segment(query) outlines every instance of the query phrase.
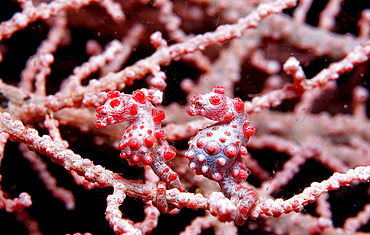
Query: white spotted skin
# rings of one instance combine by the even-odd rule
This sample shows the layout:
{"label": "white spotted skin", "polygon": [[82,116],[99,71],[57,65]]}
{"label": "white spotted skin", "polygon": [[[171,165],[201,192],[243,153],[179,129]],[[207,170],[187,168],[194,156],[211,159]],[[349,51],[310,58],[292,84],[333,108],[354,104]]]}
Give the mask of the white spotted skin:
{"label": "white spotted skin", "polygon": [[[224,123],[222,124],[212,125],[200,131],[194,138],[189,141],[189,149],[185,155],[190,161],[189,166],[196,171],[197,174],[201,174],[210,179],[218,181],[222,180],[226,176],[235,175],[237,181],[244,179],[248,176],[246,167],[240,166],[239,161],[236,161],[240,154],[240,150],[244,154],[246,154],[246,149],[245,147],[250,137],[244,137],[239,125],[233,127],[228,123]],[[238,172],[245,171],[244,174],[245,178]]]}
{"label": "white spotted skin", "polygon": [[248,116],[244,110],[244,104],[242,100],[238,98],[233,99],[225,95],[225,87],[216,86],[211,92],[202,95],[198,93],[194,94],[194,98],[190,100],[191,104],[186,110],[190,116],[201,116],[218,122],[202,130],[193,138],[189,142],[189,148],[185,155],[190,160],[189,167],[204,176],[212,180],[217,181],[225,195],[229,197],[236,197],[241,199],[238,205],[238,212],[235,220],[238,225],[242,225],[248,216],[250,209],[258,200],[258,194],[251,188],[245,188],[239,183],[248,177],[249,172],[241,156],[247,154],[246,144],[248,143],[249,139],[257,130],[249,123]]}
{"label": "white spotted skin", "polygon": [[[209,179],[217,181],[224,193],[228,196],[236,196],[243,199],[246,195],[250,195],[249,189],[242,187],[239,183],[248,177],[249,171],[241,156],[247,154],[246,146],[250,137],[255,133],[256,129],[249,122],[248,116],[244,110],[244,104],[242,100],[238,98],[231,98],[225,95],[225,88],[221,87],[214,87],[212,91],[203,95],[198,93],[194,94],[194,98],[190,100],[191,105],[187,107],[187,113],[191,116],[201,116],[218,122],[202,130],[194,137],[189,142],[189,148],[185,155],[190,160],[189,167],[193,170],[195,170],[197,174],[201,174]],[[254,203],[257,197],[254,197]]]}

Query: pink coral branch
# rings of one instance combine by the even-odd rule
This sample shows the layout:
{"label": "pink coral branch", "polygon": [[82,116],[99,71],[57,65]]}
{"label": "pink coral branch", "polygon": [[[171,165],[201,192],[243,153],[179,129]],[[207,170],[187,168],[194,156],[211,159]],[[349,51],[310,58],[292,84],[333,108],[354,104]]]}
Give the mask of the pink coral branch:
{"label": "pink coral branch", "polygon": [[315,182],[311,184],[311,186],[307,188],[300,194],[296,195],[291,198],[287,200],[277,199],[275,201],[271,200],[266,200],[266,201],[256,205],[252,210],[251,217],[256,218],[262,214],[277,217],[284,213],[289,213],[294,211],[298,211],[302,210],[305,205],[314,201],[322,194],[328,191],[338,189],[339,187],[347,185],[356,180],[362,182],[366,182],[370,180],[370,167],[362,167],[361,166],[349,170],[345,173],[336,173],[330,178],[319,183]]}
{"label": "pink coral branch", "polygon": [[[370,123],[368,118],[369,38],[369,14],[365,1],[271,0],[232,1],[220,0],[155,1],[141,0],[13,0],[0,1],[0,143],[1,177],[0,195],[2,231],[9,227],[17,234],[52,234],[56,232],[66,234],[159,234],[168,233],[197,234],[212,232],[219,234],[267,233],[272,234],[365,234],[369,232]],[[24,225],[9,223],[14,218]],[[62,200],[67,206],[68,211],[55,198]]]}
{"label": "pink coral branch", "polygon": [[[44,20],[56,15],[60,12],[67,9],[78,9],[89,4],[92,1],[86,1],[78,0],[68,1],[62,0],[54,1],[48,4],[44,3],[40,3],[38,6],[34,7],[32,0],[23,0],[20,1],[22,9],[23,9],[22,13],[16,13],[9,21],[5,21],[0,24],[0,39],[11,37],[13,33],[24,28],[29,24],[39,19],[44,19]],[[100,4],[104,7],[108,9],[108,12],[112,14],[113,18],[119,21],[123,19],[123,14],[120,5],[110,0],[94,0],[94,2],[98,2]]]}

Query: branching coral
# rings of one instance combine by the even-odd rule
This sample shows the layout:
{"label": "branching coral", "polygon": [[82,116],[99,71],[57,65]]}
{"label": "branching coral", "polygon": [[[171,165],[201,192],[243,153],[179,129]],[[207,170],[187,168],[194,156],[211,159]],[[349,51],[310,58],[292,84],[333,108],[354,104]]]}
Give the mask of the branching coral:
{"label": "branching coral", "polygon": [[176,234],[361,234],[369,232],[370,129],[367,112],[370,44],[370,15],[368,1],[252,0],[239,1],[99,0],[16,0],[0,2],[0,144],[1,176],[0,201],[1,231],[11,230],[16,234],[160,234],[164,231]]}

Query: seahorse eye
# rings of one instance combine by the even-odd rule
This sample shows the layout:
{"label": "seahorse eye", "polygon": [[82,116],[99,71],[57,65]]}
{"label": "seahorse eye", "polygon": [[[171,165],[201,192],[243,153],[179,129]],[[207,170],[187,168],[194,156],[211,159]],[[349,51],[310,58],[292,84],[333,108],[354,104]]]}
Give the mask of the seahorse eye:
{"label": "seahorse eye", "polygon": [[201,102],[200,101],[196,101],[195,104],[196,108],[201,108],[203,106]]}

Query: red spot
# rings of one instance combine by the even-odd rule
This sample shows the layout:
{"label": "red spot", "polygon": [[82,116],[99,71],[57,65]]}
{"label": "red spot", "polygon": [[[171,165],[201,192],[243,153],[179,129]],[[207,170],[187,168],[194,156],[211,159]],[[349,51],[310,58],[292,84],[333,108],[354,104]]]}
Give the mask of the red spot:
{"label": "red spot", "polygon": [[253,125],[248,122],[245,122],[243,125],[243,133],[245,138],[247,138],[255,134],[256,130],[256,129]]}
{"label": "red spot", "polygon": [[197,140],[197,144],[196,142],[198,148],[203,148],[203,147],[206,142],[206,138],[202,137],[201,137]]}
{"label": "red spot", "polygon": [[204,155],[203,154],[199,154],[201,155],[198,155],[198,161],[202,163],[206,162],[206,159]]}
{"label": "red spot", "polygon": [[239,152],[241,155],[246,155],[248,153],[247,149],[243,146],[241,146]]}
{"label": "red spot", "polygon": [[112,108],[114,108],[120,105],[121,102],[117,99],[113,99],[109,104]]}
{"label": "red spot", "polygon": [[238,164],[238,167],[243,170],[246,170],[247,169],[245,165],[241,164]]}
{"label": "red spot", "polygon": [[176,154],[176,152],[171,150],[166,150],[165,152],[164,150],[164,155],[163,155],[165,159],[166,160],[170,160],[174,158]]}
{"label": "red spot", "polygon": [[106,123],[103,122],[99,120],[98,119],[95,123],[96,127],[98,128],[102,128],[107,126]]}
{"label": "red spot", "polygon": [[177,178],[177,174],[175,173],[171,173],[168,179],[170,182],[176,180]]}
{"label": "red spot", "polygon": [[219,96],[215,95],[216,96],[211,96],[209,99],[210,103],[213,105],[219,105],[221,102],[221,100]]}
{"label": "red spot", "polygon": [[227,137],[220,137],[219,140],[220,142],[225,143],[227,139],[225,138]]}
{"label": "red spot", "polygon": [[138,105],[134,104],[130,107],[130,115],[136,115],[138,112]]}
{"label": "red spot", "polygon": [[210,171],[209,167],[205,166],[202,166],[201,170],[203,173],[204,174]]}
{"label": "red spot", "polygon": [[165,137],[165,133],[164,130],[160,129],[161,130],[156,130],[154,135],[156,139],[157,137],[157,139],[164,138]]}
{"label": "red spot", "polygon": [[213,88],[213,92],[216,93],[221,94],[225,94],[225,88],[221,86],[216,86]]}
{"label": "red spot", "polygon": [[145,94],[141,91],[134,91],[132,95],[133,99],[138,102],[142,104],[145,104],[146,100]]}
{"label": "red spot", "polygon": [[250,208],[249,208],[245,206],[241,205],[240,207],[239,205],[239,212],[242,214],[248,214]]}
{"label": "red spot", "polygon": [[165,118],[165,114],[162,110],[152,109],[153,120],[156,124],[160,124],[161,120],[163,120]]}
{"label": "red spot", "polygon": [[225,114],[224,119],[232,119],[234,117],[234,113],[230,112],[229,112]]}
{"label": "red spot", "polygon": [[146,147],[150,148],[154,145],[155,139],[151,136],[147,136],[144,138],[144,142],[146,146]]}
{"label": "red spot", "polygon": [[143,164],[147,165],[152,164],[153,160],[153,154],[149,154],[151,155],[147,155],[142,161]]}
{"label": "red spot", "polygon": [[224,158],[220,158],[216,160],[216,163],[221,166],[224,166],[226,164],[226,160]]}
{"label": "red spot", "polygon": [[135,151],[139,149],[140,148],[142,144],[141,143],[137,138],[134,137],[132,138],[128,141],[128,146],[129,146],[131,150]]}
{"label": "red spot", "polygon": [[248,176],[248,172],[243,170],[240,170],[238,174],[237,174],[235,178],[239,179],[243,180],[241,179],[246,179]]}
{"label": "red spot", "polygon": [[214,135],[213,134],[212,132],[206,132],[206,136],[210,137]]}
{"label": "red spot", "polygon": [[244,105],[243,101],[239,98],[234,98],[233,103],[234,103],[234,107],[237,112],[240,113],[244,111]]}
{"label": "red spot", "polygon": [[128,157],[126,153],[122,151],[120,154],[120,157],[124,159],[127,159]]}
{"label": "red spot", "polygon": [[98,113],[102,111],[104,107],[105,106],[100,106],[96,109],[96,113],[97,111]]}
{"label": "red spot", "polygon": [[216,172],[212,174],[212,178],[216,181],[220,181],[223,177],[223,173],[220,172]]}
{"label": "red spot", "polygon": [[126,146],[126,144],[122,143],[121,142],[118,146],[118,149],[123,150]]}
{"label": "red spot", "polygon": [[215,141],[211,141],[207,143],[204,149],[209,155],[213,155],[217,154],[221,151],[221,147],[220,144],[219,144]]}
{"label": "red spot", "polygon": [[107,96],[109,99],[118,98],[120,96],[120,92],[118,91],[110,91],[107,95]]}
{"label": "red spot", "polygon": [[235,191],[237,192],[241,190],[242,188],[243,190],[243,186],[239,185],[237,187],[236,185]]}
{"label": "red spot", "polygon": [[167,166],[162,172],[162,174],[169,172],[170,170]]}
{"label": "red spot", "polygon": [[225,155],[229,158],[235,157],[237,155],[238,151],[236,146],[234,145],[236,144],[231,144],[225,147],[223,152],[224,152]]}
{"label": "red spot", "polygon": [[109,123],[110,123],[114,120],[112,116],[111,118],[110,116],[106,118],[106,122]]}
{"label": "red spot", "polygon": [[229,131],[225,131],[224,134],[227,136],[231,136],[231,133]]}

